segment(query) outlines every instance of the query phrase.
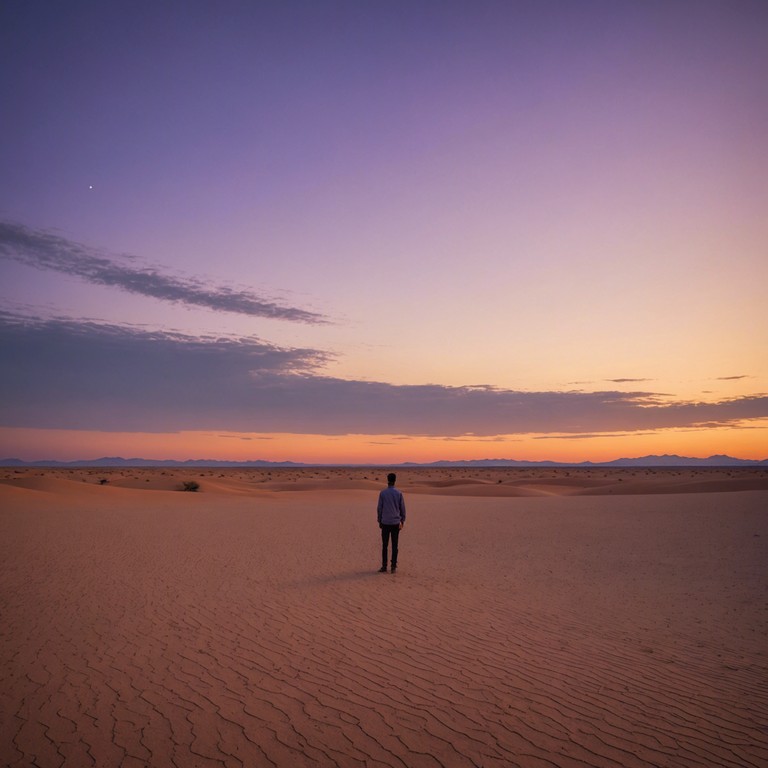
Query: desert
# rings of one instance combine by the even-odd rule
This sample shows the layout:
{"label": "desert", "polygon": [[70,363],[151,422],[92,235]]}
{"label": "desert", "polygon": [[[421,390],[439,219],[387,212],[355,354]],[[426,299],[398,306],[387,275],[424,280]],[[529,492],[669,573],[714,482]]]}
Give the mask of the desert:
{"label": "desert", "polygon": [[758,766],[768,764],[768,591],[768,472],[763,468],[714,469],[398,469],[398,486],[405,495],[409,515],[401,538],[398,574],[377,573],[380,543],[375,514],[377,492],[386,484],[383,468],[319,467],[298,469],[0,469],[0,650],[2,657],[0,764],[11,766],[445,766]]}
{"label": "desert", "polygon": [[768,768],[768,216],[768,1],[279,0],[18,1],[0,5],[0,768]]}

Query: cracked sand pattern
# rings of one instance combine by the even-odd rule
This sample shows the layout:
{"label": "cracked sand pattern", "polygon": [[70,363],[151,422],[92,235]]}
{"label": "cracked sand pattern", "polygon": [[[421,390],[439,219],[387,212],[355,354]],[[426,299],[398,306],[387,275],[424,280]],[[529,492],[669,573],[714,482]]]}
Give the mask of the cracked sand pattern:
{"label": "cracked sand pattern", "polygon": [[2,662],[0,764],[15,767],[92,766],[396,766],[411,768],[478,766],[664,766],[744,768],[768,765],[767,603],[768,493],[762,491],[609,497],[468,498],[411,493],[398,575],[376,573],[379,551],[373,490],[341,489],[252,493],[145,491],[40,476],[35,483],[0,482],[0,650]]}

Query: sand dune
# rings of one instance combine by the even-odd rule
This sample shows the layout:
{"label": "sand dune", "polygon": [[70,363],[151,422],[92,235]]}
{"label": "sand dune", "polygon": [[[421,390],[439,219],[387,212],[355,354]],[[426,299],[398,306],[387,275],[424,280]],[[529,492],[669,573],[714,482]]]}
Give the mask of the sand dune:
{"label": "sand dune", "polygon": [[[0,764],[12,766],[510,766],[759,766],[767,764],[768,683],[766,585],[768,558],[768,491],[748,489],[765,481],[764,472],[658,473],[595,470],[575,478],[546,472],[402,472],[409,510],[398,575],[376,573],[379,555],[374,507],[381,472],[357,469],[268,472],[157,470],[0,470],[0,643],[4,683],[0,692]],[[183,480],[200,481],[200,493],[178,492]],[[736,486],[744,492],[684,493]]]}
{"label": "sand dune", "polygon": [[[407,492],[433,495],[504,496],[634,494],[724,492],[746,490],[768,490],[768,469],[743,467],[729,468],[563,468],[546,469],[492,468],[483,469],[418,467],[398,470],[398,485]],[[386,469],[353,467],[252,469],[120,468],[45,469],[33,468],[16,469],[0,467],[0,483],[18,487],[47,489],[58,480],[94,485],[149,490],[180,490],[185,481],[196,481],[200,486],[200,492],[217,493],[245,493],[269,491],[378,490],[385,481]]]}

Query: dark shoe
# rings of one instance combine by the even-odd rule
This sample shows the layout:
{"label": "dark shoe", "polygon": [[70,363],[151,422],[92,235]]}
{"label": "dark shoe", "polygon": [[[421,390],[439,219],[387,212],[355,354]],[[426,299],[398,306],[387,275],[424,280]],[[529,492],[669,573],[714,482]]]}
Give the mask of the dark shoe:
{"label": "dark shoe", "polygon": [[[393,565],[391,568],[390,572],[393,574],[396,572],[397,568],[397,566]],[[384,570],[386,570],[385,568]]]}
{"label": "dark shoe", "polygon": [[385,573],[387,572],[387,568],[386,566],[382,566],[379,570],[380,573]]}

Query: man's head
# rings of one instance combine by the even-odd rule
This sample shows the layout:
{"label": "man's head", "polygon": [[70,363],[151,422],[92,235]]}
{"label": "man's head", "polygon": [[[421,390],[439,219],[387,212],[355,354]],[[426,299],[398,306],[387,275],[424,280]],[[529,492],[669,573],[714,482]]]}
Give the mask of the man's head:
{"label": "man's head", "polygon": [[396,481],[396,474],[394,473],[390,473],[387,475],[387,479],[389,486],[394,485]]}

